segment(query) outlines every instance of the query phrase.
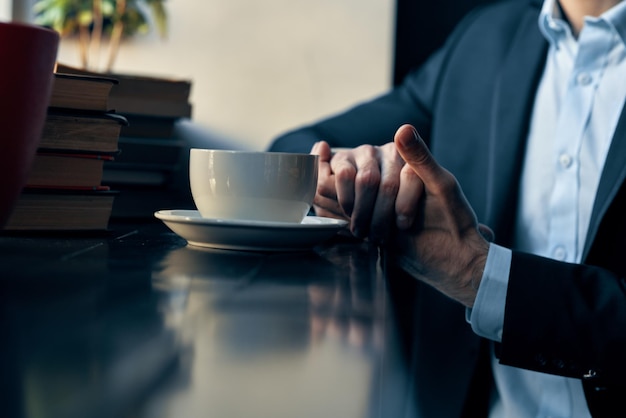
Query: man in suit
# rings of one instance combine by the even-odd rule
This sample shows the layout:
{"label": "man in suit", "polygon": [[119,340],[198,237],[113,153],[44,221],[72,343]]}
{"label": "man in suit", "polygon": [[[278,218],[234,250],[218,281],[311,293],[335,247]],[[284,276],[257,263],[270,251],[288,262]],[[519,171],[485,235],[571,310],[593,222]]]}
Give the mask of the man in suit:
{"label": "man in suit", "polygon": [[416,297],[414,363],[416,386],[415,415],[436,417],[473,416],[508,417],[549,417],[626,416],[626,407],[619,397],[626,393],[626,161],[626,3],[616,0],[511,0],[480,8],[464,19],[442,48],[391,92],[332,117],[275,139],[269,150],[312,152],[320,155],[320,177],[315,204],[317,215],[349,218],[353,234],[379,242],[386,251],[391,273],[401,271],[423,282]]}

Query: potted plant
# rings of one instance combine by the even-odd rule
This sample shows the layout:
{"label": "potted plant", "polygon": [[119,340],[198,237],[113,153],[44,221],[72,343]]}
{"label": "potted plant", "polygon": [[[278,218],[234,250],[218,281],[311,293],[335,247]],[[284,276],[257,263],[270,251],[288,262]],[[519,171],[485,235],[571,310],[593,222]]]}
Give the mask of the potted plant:
{"label": "potted plant", "polygon": [[33,5],[37,24],[52,28],[65,37],[70,36],[77,36],[79,40],[79,47],[82,67],[86,70],[98,71],[97,65],[90,58],[93,51],[95,58],[99,56],[103,38],[109,37],[108,58],[104,72],[110,73],[114,65],[122,38],[147,33],[153,24],[163,39],[167,34],[167,14],[164,6],[165,0],[39,0]]}

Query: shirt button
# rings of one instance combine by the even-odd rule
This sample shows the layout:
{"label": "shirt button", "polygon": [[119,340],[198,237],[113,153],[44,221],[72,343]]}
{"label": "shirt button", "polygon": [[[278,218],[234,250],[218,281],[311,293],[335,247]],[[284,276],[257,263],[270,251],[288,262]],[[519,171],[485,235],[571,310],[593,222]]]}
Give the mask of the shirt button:
{"label": "shirt button", "polygon": [[582,72],[577,75],[576,79],[579,85],[585,86],[590,84],[592,82],[592,78],[588,73],[584,72]]}
{"label": "shirt button", "polygon": [[572,164],[573,160],[571,156],[568,154],[564,154],[566,153],[559,155],[559,162],[562,167],[566,169],[567,168],[569,168]]}
{"label": "shirt button", "polygon": [[555,260],[561,261],[565,260],[567,254],[565,248],[561,246],[557,246],[553,251],[553,256]]}

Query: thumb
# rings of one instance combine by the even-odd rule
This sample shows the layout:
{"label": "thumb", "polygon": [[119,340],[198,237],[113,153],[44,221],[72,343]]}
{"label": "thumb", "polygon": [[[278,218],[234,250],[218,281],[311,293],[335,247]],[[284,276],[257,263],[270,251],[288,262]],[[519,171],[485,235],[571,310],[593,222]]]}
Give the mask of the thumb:
{"label": "thumb", "polygon": [[441,177],[446,172],[436,161],[430,152],[423,140],[412,125],[406,124],[400,127],[396,132],[394,139],[398,152],[403,159],[421,179],[427,189],[433,189],[441,181]]}

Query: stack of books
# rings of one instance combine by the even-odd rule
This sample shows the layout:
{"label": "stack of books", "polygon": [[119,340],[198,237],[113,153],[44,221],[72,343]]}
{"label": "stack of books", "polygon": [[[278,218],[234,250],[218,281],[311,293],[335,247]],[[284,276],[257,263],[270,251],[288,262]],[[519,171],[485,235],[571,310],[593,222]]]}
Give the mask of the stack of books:
{"label": "stack of books", "polygon": [[110,111],[109,98],[111,90],[117,81],[111,78],[65,74],[56,72],[48,112],[42,135],[27,182],[4,229],[10,231],[44,231],[105,230],[108,226],[116,192],[103,182],[104,164],[113,160],[119,151],[118,142],[122,127],[128,123],[125,118]]}
{"label": "stack of books", "polygon": [[[156,210],[175,207],[186,198],[180,196],[181,192],[174,184],[184,166],[182,159],[187,158],[184,138],[177,138],[175,126],[179,120],[191,118],[192,112],[190,97],[192,83],[188,80],[117,73],[105,75],[117,80],[117,84],[112,87],[109,102],[110,107],[127,119],[128,124],[122,127],[118,143],[120,151],[113,163],[105,161],[103,180],[121,193],[116,197],[111,217],[116,218],[151,218]],[[98,76],[103,74],[89,72],[69,66],[59,64],[58,68],[67,73]]]}

